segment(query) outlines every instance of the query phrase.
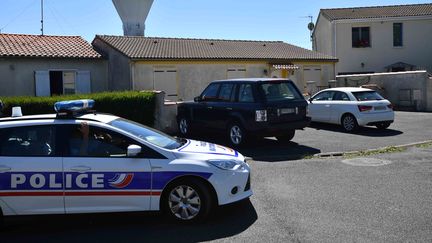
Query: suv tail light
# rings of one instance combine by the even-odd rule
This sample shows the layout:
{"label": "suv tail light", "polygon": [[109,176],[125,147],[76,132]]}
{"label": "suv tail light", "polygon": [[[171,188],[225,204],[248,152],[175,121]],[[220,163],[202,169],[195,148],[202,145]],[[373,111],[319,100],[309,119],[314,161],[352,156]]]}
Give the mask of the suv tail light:
{"label": "suv tail light", "polygon": [[388,107],[388,108],[392,110],[393,109],[393,105],[391,104],[390,104],[386,106]]}
{"label": "suv tail light", "polygon": [[358,108],[360,112],[363,112],[372,110],[373,107],[372,106],[358,105]]}
{"label": "suv tail light", "polygon": [[266,122],[267,120],[267,111],[265,110],[256,110],[256,114],[255,118],[256,122]]}

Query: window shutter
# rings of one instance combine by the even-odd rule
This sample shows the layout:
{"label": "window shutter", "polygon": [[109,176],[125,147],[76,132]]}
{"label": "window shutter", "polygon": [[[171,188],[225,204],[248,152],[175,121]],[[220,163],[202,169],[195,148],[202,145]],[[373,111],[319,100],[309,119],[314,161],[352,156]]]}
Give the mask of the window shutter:
{"label": "window shutter", "polygon": [[76,93],[79,94],[86,94],[91,93],[91,86],[90,71],[77,71],[76,84]]}
{"label": "window shutter", "polygon": [[35,71],[35,95],[39,97],[42,96],[51,96],[50,81],[49,71]]}

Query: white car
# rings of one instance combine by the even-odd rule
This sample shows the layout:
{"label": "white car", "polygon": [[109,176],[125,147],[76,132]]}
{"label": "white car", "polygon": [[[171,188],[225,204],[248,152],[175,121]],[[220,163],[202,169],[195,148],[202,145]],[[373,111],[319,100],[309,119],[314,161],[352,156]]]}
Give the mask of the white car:
{"label": "white car", "polygon": [[345,87],[341,87],[339,88],[331,88],[320,91],[309,99],[309,115],[313,122],[320,122],[336,124],[340,124],[346,132],[350,132],[355,131],[360,126],[375,126],[379,129],[384,129],[389,127],[394,121],[394,113],[392,104],[375,91],[370,89]]}
{"label": "white car", "polygon": [[92,100],[69,101],[56,103],[57,114],[9,117],[0,119],[0,207],[2,215],[61,214],[160,210],[166,213],[172,218],[183,222],[204,219],[215,206],[228,204],[248,198],[253,194],[250,185],[250,169],[243,156],[235,150],[215,144],[171,137],[158,131],[134,122],[113,115],[78,111]]}

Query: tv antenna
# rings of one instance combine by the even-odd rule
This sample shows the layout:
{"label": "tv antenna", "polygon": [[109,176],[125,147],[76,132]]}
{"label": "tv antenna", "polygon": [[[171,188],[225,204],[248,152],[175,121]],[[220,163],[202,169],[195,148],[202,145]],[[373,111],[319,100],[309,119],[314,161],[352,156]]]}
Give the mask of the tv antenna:
{"label": "tv antenna", "polygon": [[302,18],[309,18],[310,20],[310,21],[307,26],[307,28],[308,28],[310,32],[310,37],[312,43],[313,41],[313,36],[312,36],[314,28],[315,28],[315,25],[313,20],[313,16],[311,15],[307,16],[303,16]]}
{"label": "tv antenna", "polygon": [[44,35],[44,15],[43,8],[44,10],[43,4],[43,0],[41,0],[41,35]]}

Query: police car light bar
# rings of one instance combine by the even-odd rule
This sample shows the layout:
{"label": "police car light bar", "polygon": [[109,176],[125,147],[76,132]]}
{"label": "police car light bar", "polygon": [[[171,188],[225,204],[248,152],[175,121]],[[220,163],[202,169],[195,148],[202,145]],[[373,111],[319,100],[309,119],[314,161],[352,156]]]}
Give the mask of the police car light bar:
{"label": "police car light bar", "polygon": [[77,100],[63,101],[57,102],[54,104],[54,108],[57,113],[62,112],[72,113],[87,110],[93,108],[95,101],[91,99],[84,99],[82,100]]}

